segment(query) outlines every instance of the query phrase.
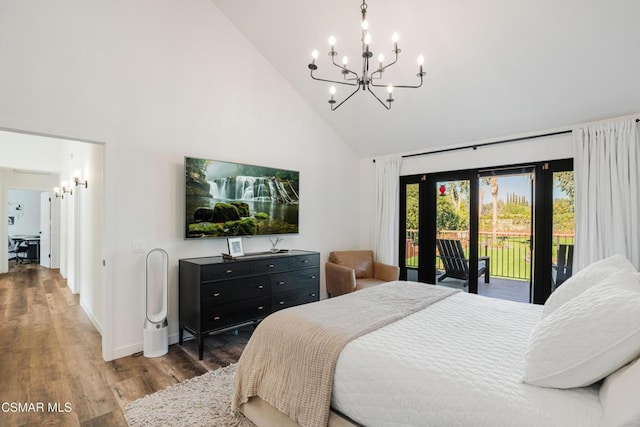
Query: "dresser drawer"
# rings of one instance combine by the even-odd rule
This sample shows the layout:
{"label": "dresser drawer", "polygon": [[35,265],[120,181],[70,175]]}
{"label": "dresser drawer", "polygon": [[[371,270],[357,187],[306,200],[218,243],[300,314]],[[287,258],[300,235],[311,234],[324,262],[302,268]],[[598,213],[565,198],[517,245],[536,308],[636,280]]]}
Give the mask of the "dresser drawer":
{"label": "dresser drawer", "polygon": [[272,275],[271,278],[272,292],[275,293],[283,292],[296,289],[302,287],[314,285],[318,283],[319,277],[319,268],[315,267],[316,268],[310,268]]}
{"label": "dresser drawer", "polygon": [[204,309],[202,315],[202,327],[203,331],[218,329],[235,324],[252,320],[258,319],[267,315],[271,312],[270,302],[272,300],[268,297],[257,298],[226,304],[219,305]]}
{"label": "dresser drawer", "polygon": [[203,284],[201,288],[201,303],[203,307],[220,304],[224,304],[237,301],[268,296],[271,294],[271,287],[268,274],[261,276],[255,276],[230,280],[218,281]]}
{"label": "dresser drawer", "polygon": [[285,308],[317,301],[319,300],[319,293],[316,286],[312,286],[299,289],[295,291],[283,292],[273,296],[271,303],[272,311],[276,311]]}
{"label": "dresser drawer", "polygon": [[286,259],[265,259],[263,260],[256,260],[241,262],[233,262],[211,265],[202,266],[201,271],[201,281],[206,282],[218,280],[222,280],[251,275],[257,275],[283,271],[288,270],[288,263]]}
{"label": "dresser drawer", "polygon": [[297,256],[289,259],[289,269],[294,269],[307,268],[312,267],[319,266],[320,260],[319,254],[308,254],[310,255]]}

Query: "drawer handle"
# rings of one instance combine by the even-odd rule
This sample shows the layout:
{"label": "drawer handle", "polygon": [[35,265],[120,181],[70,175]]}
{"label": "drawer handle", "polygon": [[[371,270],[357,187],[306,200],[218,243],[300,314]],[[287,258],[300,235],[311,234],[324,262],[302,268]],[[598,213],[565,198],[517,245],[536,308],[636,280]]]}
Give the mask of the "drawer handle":
{"label": "drawer handle", "polygon": [[313,293],[309,295],[312,297],[315,297],[316,295],[317,294]]}
{"label": "drawer handle", "polygon": [[286,283],[283,281],[278,282],[279,285],[283,285]]}
{"label": "drawer handle", "polygon": [[307,263],[310,261],[306,260],[302,260],[302,263]]}
{"label": "drawer handle", "polygon": [[263,310],[264,308],[264,306],[260,306],[259,305],[258,310]]}
{"label": "drawer handle", "polygon": [[228,274],[233,272],[231,271],[233,270],[230,269],[226,270],[227,275]]}
{"label": "drawer handle", "polygon": [[269,268],[274,268],[274,264],[269,264]]}
{"label": "drawer handle", "polygon": [[215,321],[220,320],[220,317],[218,316],[214,316],[213,319]]}
{"label": "drawer handle", "polygon": [[280,301],[279,304],[280,305],[284,305],[285,302],[284,301]]}
{"label": "drawer handle", "polygon": [[217,292],[213,294],[213,297],[217,297],[220,296],[220,293]]}
{"label": "drawer handle", "polygon": [[264,286],[262,285],[258,285],[257,288],[260,289],[264,289]]}
{"label": "drawer handle", "polygon": [[311,279],[315,279],[316,277],[317,276],[313,275],[312,274]]}

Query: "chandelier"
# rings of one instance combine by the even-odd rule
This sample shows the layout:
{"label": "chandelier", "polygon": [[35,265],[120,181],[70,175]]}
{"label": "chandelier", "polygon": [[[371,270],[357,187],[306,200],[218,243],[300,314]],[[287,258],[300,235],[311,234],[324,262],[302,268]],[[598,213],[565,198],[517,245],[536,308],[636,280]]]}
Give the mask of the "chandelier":
{"label": "chandelier", "polygon": [[[336,90],[335,86],[331,86],[329,103],[332,111],[337,109],[361,89],[370,93],[389,111],[393,101],[393,89],[398,88],[420,88],[423,83],[423,78],[426,74],[423,70],[424,58],[421,54],[418,58],[419,71],[417,75],[421,82],[417,85],[386,85],[375,82],[382,79],[385,70],[395,64],[401,51],[398,47],[399,36],[395,32],[392,37],[393,46],[393,60],[385,65],[384,56],[381,52],[378,57],[378,67],[370,69],[370,60],[374,53],[370,50],[371,38],[369,31],[369,24],[366,19],[367,5],[365,0],[363,0],[361,7],[362,21],[361,25],[362,35],[361,41],[362,45],[362,68],[360,74],[348,68],[349,60],[345,55],[342,59],[342,64],[335,63],[338,53],[335,49],[336,39],[333,35],[329,39],[330,50],[328,54],[331,58],[333,65],[340,69],[342,80],[332,80],[315,77],[314,73],[318,68],[316,62],[319,53],[316,49],[312,53],[312,61],[308,66],[312,79],[320,81],[355,87],[355,90],[339,103],[335,99]],[[384,102],[371,88],[387,88],[387,98]]]}

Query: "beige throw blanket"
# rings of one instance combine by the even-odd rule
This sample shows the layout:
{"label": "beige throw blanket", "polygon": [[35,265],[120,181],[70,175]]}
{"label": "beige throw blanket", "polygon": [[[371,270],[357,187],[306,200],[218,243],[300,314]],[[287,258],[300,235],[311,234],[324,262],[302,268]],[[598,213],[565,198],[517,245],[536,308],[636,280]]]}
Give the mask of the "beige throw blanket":
{"label": "beige throw blanket", "polygon": [[232,405],[234,410],[253,396],[258,396],[301,425],[307,427],[326,426],[328,422],[335,366],[340,352],[349,341],[420,310],[456,292],[452,289],[413,282],[396,281],[315,303],[294,307],[277,312],[264,319],[254,332],[238,363]]}

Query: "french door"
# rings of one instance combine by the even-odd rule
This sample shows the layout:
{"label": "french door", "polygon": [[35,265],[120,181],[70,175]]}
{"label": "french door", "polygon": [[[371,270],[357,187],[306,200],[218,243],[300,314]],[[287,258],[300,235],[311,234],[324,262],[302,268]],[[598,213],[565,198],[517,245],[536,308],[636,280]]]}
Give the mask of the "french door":
{"label": "french door", "polygon": [[573,244],[572,159],[532,164],[417,175],[401,177],[400,212],[400,242],[401,278],[444,286],[457,287],[467,292],[525,302],[544,303],[556,282],[558,250]]}

